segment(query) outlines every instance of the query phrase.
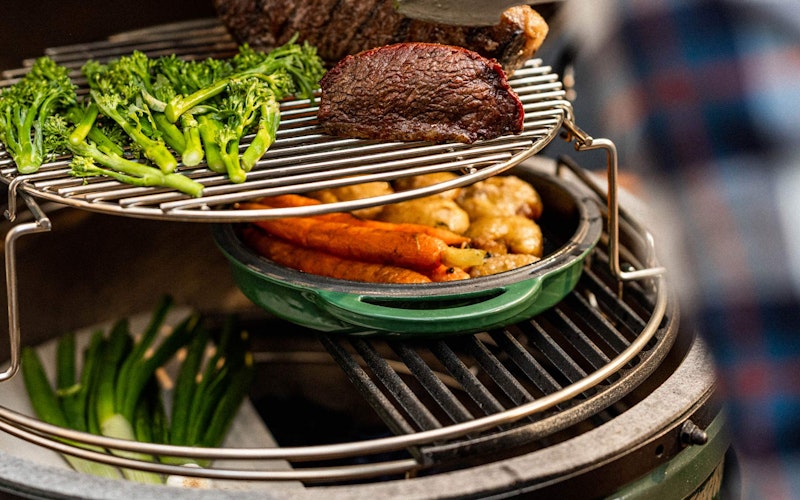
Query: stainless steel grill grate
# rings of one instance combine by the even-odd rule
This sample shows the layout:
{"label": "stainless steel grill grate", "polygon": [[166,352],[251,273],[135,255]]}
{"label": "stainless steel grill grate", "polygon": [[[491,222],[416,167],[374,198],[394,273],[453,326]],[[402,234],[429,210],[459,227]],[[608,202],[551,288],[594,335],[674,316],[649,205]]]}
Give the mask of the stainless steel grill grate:
{"label": "stainless steel grill grate", "polygon": [[624,301],[615,294],[615,280],[608,274],[606,256],[598,250],[592,267],[586,270],[574,292],[554,308],[527,321],[479,335],[418,342],[395,340],[380,341],[334,336],[321,336],[320,340],[359,391],[395,434],[406,435],[430,432],[461,425],[469,426],[482,419],[517,414],[518,419],[500,420],[495,427],[477,430],[454,439],[425,443],[410,451],[420,463],[430,465],[462,460],[470,456],[488,457],[526,446],[542,446],[542,439],[551,445],[561,431],[580,423],[587,427],[587,419],[597,418],[599,423],[610,417],[601,415],[660,367],[677,334],[673,312],[669,312],[649,343],[628,363],[607,375],[603,382],[569,398],[543,405],[534,414],[518,410],[536,406],[601,371],[631,346],[651,322],[654,304],[651,293],[637,286],[627,288]]}
{"label": "stainless steel grill grate", "polygon": [[[538,60],[534,60],[514,74],[510,81],[523,103],[525,111],[524,131],[520,134],[474,144],[388,143],[330,137],[323,133],[316,123],[317,100],[290,100],[282,104],[282,120],[276,142],[248,176],[246,183],[236,184],[202,166],[194,168],[179,167],[180,171],[205,185],[202,198],[190,198],[180,193],[156,188],[131,187],[110,179],[96,178],[88,180],[70,177],[69,158],[60,158],[43,166],[37,174],[19,176],[10,158],[0,148],[0,178],[11,185],[10,192],[23,191],[40,198],[89,210],[153,219],[192,220],[218,222],[356,209],[409,199],[473,183],[509,169],[541,150],[558,133],[569,105],[558,77]],[[85,93],[78,68],[88,59],[104,60],[136,50],[155,56],[174,53],[187,58],[231,56],[237,48],[215,20],[172,25],[158,29],[130,33],[97,43],[51,49],[47,52],[57,61],[74,69],[75,80]],[[250,211],[246,214],[226,208],[234,203],[260,196],[302,192],[357,183],[386,180],[436,171],[452,171],[461,174],[455,180],[420,189],[362,200],[310,207]],[[12,83],[20,72],[11,72],[4,84]],[[250,143],[247,137],[241,147]]]}

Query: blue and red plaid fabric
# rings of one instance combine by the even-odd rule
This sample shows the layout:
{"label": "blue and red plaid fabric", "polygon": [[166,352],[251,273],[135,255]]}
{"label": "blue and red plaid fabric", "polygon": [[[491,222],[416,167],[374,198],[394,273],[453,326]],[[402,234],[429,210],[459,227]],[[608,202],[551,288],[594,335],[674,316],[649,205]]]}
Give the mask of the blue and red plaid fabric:
{"label": "blue and red plaid fabric", "polygon": [[673,210],[671,221],[680,225],[680,242],[667,242],[678,250],[684,272],[686,310],[715,355],[721,387],[727,399],[735,443],[753,479],[744,490],[747,498],[800,498],[800,294],[800,71],[800,4],[795,0],[573,0],[564,7],[561,19],[555,23],[551,50],[558,51],[566,43],[574,47],[576,86],[575,111],[577,123],[590,134],[611,138],[618,147],[622,170],[633,173],[645,188],[659,192]]}

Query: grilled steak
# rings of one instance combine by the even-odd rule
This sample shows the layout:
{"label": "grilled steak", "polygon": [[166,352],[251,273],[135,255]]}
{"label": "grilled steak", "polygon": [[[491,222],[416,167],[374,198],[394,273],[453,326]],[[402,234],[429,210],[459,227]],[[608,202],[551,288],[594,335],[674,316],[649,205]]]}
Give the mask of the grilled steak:
{"label": "grilled steak", "polygon": [[519,98],[509,85],[502,69],[497,62],[460,47],[414,42],[380,47],[346,57],[327,72],[321,82],[322,92],[318,117],[320,124],[331,134],[352,137],[400,141],[423,140],[437,142],[456,141],[469,143],[479,139],[487,139],[522,130],[524,112]]}
{"label": "grilled steak", "polygon": [[393,0],[213,0],[218,16],[238,43],[248,43],[255,48],[269,49],[283,44],[296,34],[316,47],[320,56],[331,65],[346,56],[376,47],[400,42],[419,41],[461,46],[477,52],[486,57],[497,59],[508,73],[519,67],[534,54],[545,38],[548,28],[545,19],[529,6],[514,7],[506,11],[497,25],[485,27],[467,27],[443,25],[414,20],[398,14],[393,6]]}

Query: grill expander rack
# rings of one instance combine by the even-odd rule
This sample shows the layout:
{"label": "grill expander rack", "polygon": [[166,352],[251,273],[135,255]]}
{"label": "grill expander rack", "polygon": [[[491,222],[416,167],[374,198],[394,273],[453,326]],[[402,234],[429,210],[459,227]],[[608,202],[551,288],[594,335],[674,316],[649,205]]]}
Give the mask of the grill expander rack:
{"label": "grill expander rack", "polygon": [[[26,204],[32,220],[16,224],[6,234],[5,259],[8,298],[10,367],[0,375],[0,382],[12,378],[19,370],[20,331],[18,318],[15,243],[23,235],[49,231],[52,224],[36,199],[92,211],[148,219],[194,222],[231,222],[352,210],[402,201],[467,185],[508,170],[539,152],[560,133],[580,151],[601,149],[606,154],[608,182],[605,190],[569,161],[558,166],[567,168],[606,201],[608,263],[621,295],[626,282],[643,280],[654,295],[653,314],[634,341],[603,367],[556,392],[511,410],[443,428],[361,442],[294,448],[260,449],[209,449],[129,442],[58,428],[0,406],[0,428],[9,433],[56,451],[129,468],[165,473],[224,479],[324,481],[370,477],[394,473],[411,473],[421,465],[412,459],[348,467],[327,467],[286,471],[198,470],[138,461],[89,451],[61,440],[147,454],[215,459],[283,459],[300,462],[321,457],[329,459],[398,450],[451,439],[509,424],[555,407],[602,383],[629,363],[655,338],[667,309],[667,294],[662,277],[664,270],[656,264],[652,235],[619,209],[617,190],[617,151],[612,141],[593,138],[576,126],[571,106],[557,76],[539,60],[533,60],[508,79],[522,99],[526,115],[523,133],[474,144],[384,143],[326,137],[315,124],[316,100],[288,100],[281,104],[282,120],[276,143],[248,176],[247,183],[237,185],[203,167],[181,170],[207,186],[203,197],[196,199],[162,189],[130,187],[108,179],[77,180],[69,175],[68,158],[59,158],[43,166],[38,173],[20,177],[4,150],[0,149],[0,180],[8,184],[8,221],[16,221],[18,197]],[[201,20],[124,33],[99,43],[48,49],[47,55],[76,70],[87,58],[108,59],[135,49],[154,55],[175,53],[187,57],[226,57],[236,49],[217,20]],[[300,192],[440,171],[459,172],[456,179],[420,189],[367,199],[299,208],[240,211],[229,208],[235,203],[261,196]],[[643,237],[643,256],[636,256],[620,246],[620,225]],[[0,86],[10,84],[24,69],[7,73]],[[621,252],[638,267],[620,265]]]}

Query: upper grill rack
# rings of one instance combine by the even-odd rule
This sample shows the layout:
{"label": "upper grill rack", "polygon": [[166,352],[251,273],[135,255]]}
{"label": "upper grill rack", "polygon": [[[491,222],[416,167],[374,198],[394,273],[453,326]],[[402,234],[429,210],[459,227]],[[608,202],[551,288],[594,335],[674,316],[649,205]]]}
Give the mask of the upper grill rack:
{"label": "upper grill rack", "polygon": [[[178,192],[159,188],[132,187],[107,178],[80,179],[70,176],[69,158],[59,158],[42,166],[38,173],[21,176],[4,149],[0,146],[0,179],[9,184],[9,217],[15,216],[15,194],[20,190],[35,197],[88,210],[143,218],[215,222],[236,221],[358,209],[406,200],[470,184],[508,170],[541,150],[557,135],[570,108],[558,76],[538,60],[532,60],[508,79],[523,103],[525,114],[523,133],[468,145],[458,143],[436,144],[424,142],[380,142],[332,137],[323,133],[316,120],[318,99],[284,101],[281,106],[282,119],[276,142],[248,175],[246,183],[234,184],[224,175],[215,173],[203,165],[192,168],[181,165],[179,171],[205,185],[203,197],[192,198]],[[59,63],[71,68],[80,93],[87,90],[78,68],[88,59],[105,60],[139,50],[151,56],[174,54],[187,58],[226,57],[235,54],[236,46],[216,19],[162,26],[156,29],[128,33],[99,42],[49,49],[46,53]],[[451,170],[459,174],[455,179],[422,188],[360,200],[326,204],[321,206],[243,211],[232,209],[234,203],[264,196],[303,192],[373,181],[386,181],[408,176]],[[24,72],[24,68],[4,73],[0,86],[10,85]],[[242,149],[249,144],[249,135],[242,143]]]}

